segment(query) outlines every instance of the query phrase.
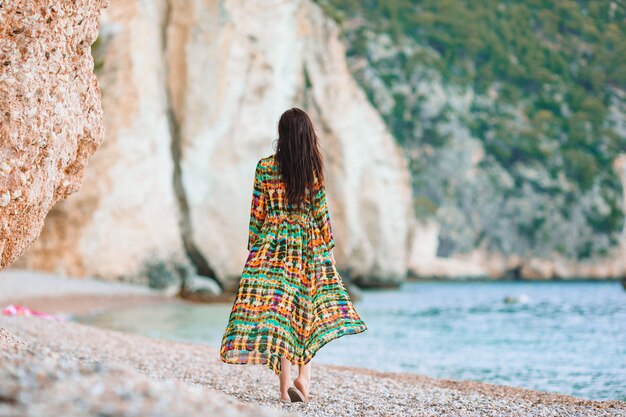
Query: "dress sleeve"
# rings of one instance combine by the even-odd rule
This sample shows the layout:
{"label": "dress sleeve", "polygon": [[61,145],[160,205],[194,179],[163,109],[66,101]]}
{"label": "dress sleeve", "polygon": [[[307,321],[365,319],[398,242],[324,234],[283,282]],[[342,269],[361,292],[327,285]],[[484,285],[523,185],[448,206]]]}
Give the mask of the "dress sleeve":
{"label": "dress sleeve", "polygon": [[260,161],[258,162],[255,173],[252,200],[250,214],[249,229],[247,249],[250,251],[258,239],[262,227],[266,216],[266,207],[267,201],[266,194],[263,188],[262,183],[263,168]]}
{"label": "dress sleeve", "polygon": [[325,183],[318,183],[316,179],[315,195],[314,198],[314,217],[321,231],[321,233],[328,250],[330,250],[335,246],[327,203]]}

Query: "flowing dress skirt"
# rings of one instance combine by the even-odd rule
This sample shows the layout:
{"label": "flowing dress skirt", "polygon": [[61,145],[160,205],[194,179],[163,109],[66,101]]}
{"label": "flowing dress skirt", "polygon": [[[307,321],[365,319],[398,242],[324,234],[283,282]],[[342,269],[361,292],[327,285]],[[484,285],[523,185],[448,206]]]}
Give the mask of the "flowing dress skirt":
{"label": "flowing dress skirt", "polygon": [[223,362],[234,364],[266,364],[277,374],[281,374],[280,357],[287,358],[293,365],[303,365],[309,362],[320,348],[329,342],[344,335],[360,333],[366,330],[366,326],[355,311],[341,278],[331,260],[328,247],[314,218],[305,213],[299,214],[269,214],[264,220],[263,229],[258,240],[252,246],[246,261],[236,297],[222,341],[220,357]]}

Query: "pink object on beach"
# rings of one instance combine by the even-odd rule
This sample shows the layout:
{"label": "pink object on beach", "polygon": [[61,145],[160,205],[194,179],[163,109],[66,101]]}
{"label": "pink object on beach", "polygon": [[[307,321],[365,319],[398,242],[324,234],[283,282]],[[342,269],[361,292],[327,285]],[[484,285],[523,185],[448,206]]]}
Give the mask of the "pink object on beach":
{"label": "pink object on beach", "polygon": [[10,304],[2,310],[2,315],[13,316],[35,316],[50,320],[65,321],[62,317],[50,314],[43,312],[32,310],[26,307],[14,304]]}

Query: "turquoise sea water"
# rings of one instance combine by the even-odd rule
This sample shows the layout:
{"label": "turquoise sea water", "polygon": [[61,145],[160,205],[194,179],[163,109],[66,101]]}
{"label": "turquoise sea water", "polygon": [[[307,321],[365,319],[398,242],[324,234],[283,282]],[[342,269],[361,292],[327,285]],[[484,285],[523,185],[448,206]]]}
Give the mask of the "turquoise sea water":
{"label": "turquoise sea water", "polygon": [[[366,291],[355,307],[369,328],[363,334],[346,336],[323,347],[314,358],[316,362],[423,374],[435,377],[474,380],[569,394],[585,398],[626,400],[626,292],[615,282],[480,282],[460,283],[407,283],[400,290]],[[95,315],[79,317],[79,321],[95,325],[155,337],[206,343],[218,348],[231,306],[226,304],[197,305],[152,305],[106,312]],[[510,296],[520,301],[512,304],[503,301]]]}

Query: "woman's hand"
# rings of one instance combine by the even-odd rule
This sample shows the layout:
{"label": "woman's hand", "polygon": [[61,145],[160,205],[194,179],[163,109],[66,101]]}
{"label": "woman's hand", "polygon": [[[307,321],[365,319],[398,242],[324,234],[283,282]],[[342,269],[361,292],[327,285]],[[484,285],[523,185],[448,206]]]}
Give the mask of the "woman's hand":
{"label": "woman's hand", "polygon": [[333,250],[331,250],[330,253],[330,257],[334,266],[336,263],[334,256]]}

